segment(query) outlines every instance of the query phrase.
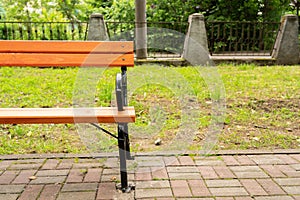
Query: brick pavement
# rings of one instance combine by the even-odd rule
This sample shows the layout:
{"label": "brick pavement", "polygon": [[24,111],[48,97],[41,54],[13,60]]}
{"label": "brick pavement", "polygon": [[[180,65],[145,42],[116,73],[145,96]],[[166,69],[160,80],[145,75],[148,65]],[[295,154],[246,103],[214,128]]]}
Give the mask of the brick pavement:
{"label": "brick pavement", "polygon": [[136,155],[135,160],[128,162],[129,176],[129,181],[136,185],[136,190],[129,193],[123,194],[115,189],[116,182],[120,180],[118,160],[114,154],[107,156],[102,154],[86,155],[22,155],[0,156],[0,199],[7,200],[100,200],[116,199],[159,200],[194,200],[198,199],[205,200],[246,200],[250,199],[261,200],[285,200],[300,199],[300,151],[295,150],[291,151],[284,150],[275,153],[254,151],[246,152],[224,152],[214,156],[175,156],[170,154],[148,155]]}

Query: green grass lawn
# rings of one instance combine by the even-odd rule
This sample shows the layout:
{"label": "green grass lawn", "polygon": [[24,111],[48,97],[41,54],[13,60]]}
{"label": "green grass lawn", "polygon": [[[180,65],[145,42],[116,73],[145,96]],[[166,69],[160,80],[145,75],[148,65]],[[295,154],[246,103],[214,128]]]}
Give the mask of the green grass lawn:
{"label": "green grass lawn", "polygon": [[[176,148],[195,150],[202,149],[212,138],[218,140],[215,149],[257,149],[300,148],[300,66],[280,66],[264,67],[252,65],[221,65],[215,68],[207,69],[187,67],[138,66],[128,71],[128,87],[129,104],[135,107],[137,116],[136,123],[130,125],[131,144],[133,151],[142,151],[165,150]],[[114,79],[118,69],[105,70],[68,68],[64,69],[56,68],[8,68],[0,68],[0,107],[69,107],[74,105],[105,106],[114,105]],[[111,151],[116,150],[116,141],[86,125],[53,125],[0,125],[0,154],[64,152],[77,153],[92,151]],[[115,131],[116,125],[104,125],[108,130]],[[155,146],[153,142],[159,138],[162,142],[160,146]]]}

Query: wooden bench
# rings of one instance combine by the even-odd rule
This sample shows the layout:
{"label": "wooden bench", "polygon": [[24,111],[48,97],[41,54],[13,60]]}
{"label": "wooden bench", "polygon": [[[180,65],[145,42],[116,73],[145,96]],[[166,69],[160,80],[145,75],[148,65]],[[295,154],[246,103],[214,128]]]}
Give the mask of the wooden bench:
{"label": "wooden bench", "polygon": [[[0,124],[43,124],[90,123],[100,129],[114,137],[118,140],[120,163],[120,167],[121,181],[120,188],[124,193],[132,189],[127,180],[127,173],[126,160],[131,159],[128,132],[128,123],[135,122],[135,112],[134,108],[127,105],[127,80],[126,76],[127,67],[133,67],[134,63],[133,42],[115,42],[77,41],[2,41],[0,43],[0,66],[23,67],[121,67],[121,73],[116,74],[116,93],[117,107],[100,107],[78,108],[0,108]],[[99,123],[118,123],[118,135],[116,136],[97,125]]]}

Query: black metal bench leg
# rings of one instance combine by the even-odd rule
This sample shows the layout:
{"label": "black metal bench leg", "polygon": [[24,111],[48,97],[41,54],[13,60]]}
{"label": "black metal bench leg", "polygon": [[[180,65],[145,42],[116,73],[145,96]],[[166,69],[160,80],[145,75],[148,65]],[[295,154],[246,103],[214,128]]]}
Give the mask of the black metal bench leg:
{"label": "black metal bench leg", "polygon": [[126,155],[126,159],[129,160],[134,160],[134,157],[131,156],[130,147],[130,143],[128,131],[128,124],[124,124],[124,131],[125,129],[124,133],[125,131],[124,136],[125,147]]}
{"label": "black metal bench leg", "polygon": [[121,184],[116,187],[121,190],[123,191],[121,192],[130,192],[130,191],[135,189],[136,188],[132,185],[129,185],[128,183],[127,164],[126,160],[127,155],[126,146],[126,130],[125,128],[127,124],[118,124],[118,142],[119,150],[120,166]]}
{"label": "black metal bench leg", "polygon": [[[119,123],[118,126],[118,143],[119,149],[120,167],[121,183],[117,188],[122,190],[122,192],[130,192],[130,191],[135,189],[136,188],[132,185],[128,185],[127,165],[126,160],[128,160],[133,159],[130,154],[130,147],[128,129],[128,124],[126,123]],[[121,68],[122,72],[121,74],[117,74],[116,81],[116,94],[118,110],[122,111],[124,110],[123,106],[127,106],[128,105],[127,96],[127,74],[126,76],[127,68],[123,67]]]}
{"label": "black metal bench leg", "polygon": [[118,125],[118,141],[119,151],[120,165],[121,183],[121,189],[124,193],[126,191],[128,187],[127,170],[126,156],[125,145],[125,136],[122,125]]}
{"label": "black metal bench leg", "polygon": [[[122,67],[121,70],[122,73],[121,74],[122,78],[121,79],[122,84],[121,85],[123,104],[124,106],[128,106],[127,89],[127,69],[126,67]],[[128,130],[128,124],[124,124],[125,143],[126,157],[127,160],[133,160],[133,158],[130,153],[130,146]]]}

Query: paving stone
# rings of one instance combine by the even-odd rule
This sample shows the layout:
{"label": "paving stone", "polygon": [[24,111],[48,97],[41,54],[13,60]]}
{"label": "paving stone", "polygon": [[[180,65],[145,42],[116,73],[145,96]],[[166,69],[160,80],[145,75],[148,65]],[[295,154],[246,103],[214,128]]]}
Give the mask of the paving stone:
{"label": "paving stone", "polygon": [[296,170],[296,171],[300,171],[300,164],[291,164],[290,166]]}
{"label": "paving stone", "polygon": [[25,186],[26,185],[0,185],[0,192],[1,194],[6,193],[4,194],[9,193],[21,193],[23,190]]}
{"label": "paving stone", "polygon": [[230,168],[237,177],[238,178],[266,178],[269,176],[266,173],[257,166],[232,166]]}
{"label": "paving stone", "polygon": [[290,196],[263,196],[259,197],[255,197],[255,200],[292,200],[294,199]]}
{"label": "paving stone", "polygon": [[103,164],[96,162],[92,163],[74,163],[72,168],[74,169],[78,169],[91,168],[98,168],[103,167]]}
{"label": "paving stone", "polygon": [[9,169],[14,170],[28,170],[39,169],[42,165],[42,163],[30,163],[26,164],[12,164]]}
{"label": "paving stone", "polygon": [[0,162],[0,170],[4,170],[8,169],[11,164],[13,164],[13,161],[9,160],[4,160]]}
{"label": "paving stone", "polygon": [[232,166],[230,167],[229,167],[232,171],[237,172],[261,172],[262,170],[257,166]]}
{"label": "paving stone", "polygon": [[165,165],[163,158],[159,157],[137,157],[136,160],[135,160],[138,165],[138,167],[164,167]]}
{"label": "paving stone", "polygon": [[118,190],[117,192],[115,183],[100,183],[99,186],[97,196],[97,200],[104,199],[102,200],[112,199],[116,199],[116,198],[118,195]]}
{"label": "paving stone", "polygon": [[14,162],[16,164],[39,164],[37,163],[41,164],[44,163],[46,159],[43,158],[39,159],[31,158],[33,159],[27,158],[25,159],[19,159]]}
{"label": "paving stone", "polygon": [[280,185],[281,186],[293,186],[295,185],[300,186],[300,178],[277,178],[275,179],[274,179],[276,183]]}
{"label": "paving stone", "polygon": [[57,176],[55,177],[38,177],[34,180],[31,181],[30,184],[57,184],[64,183],[66,178],[65,176]]}
{"label": "paving stone", "polygon": [[254,161],[251,160],[248,156],[244,155],[238,155],[240,156],[235,156],[235,158],[240,164],[241,165],[256,165]]}
{"label": "paving stone", "polygon": [[166,167],[167,166],[179,166],[180,164],[178,158],[174,156],[170,157],[164,157],[163,159]]}
{"label": "paving stone", "polygon": [[[135,167],[136,162],[127,162],[132,164],[132,168],[130,172],[137,171],[128,174],[129,182],[131,180],[136,183],[136,191],[124,194],[115,189],[115,181],[120,180],[119,164],[117,156],[110,159],[110,166],[116,167],[103,169],[103,162],[93,159],[87,159],[83,157],[79,159],[70,158],[56,159],[48,156],[42,159],[30,159],[26,160],[29,156],[25,157],[13,162],[6,162],[6,160],[0,162],[0,199],[15,200],[20,196],[24,199],[36,199],[37,195],[39,200],[86,199],[113,199],[162,200],[175,199],[173,195],[178,196],[176,199],[181,200],[211,199],[220,200],[227,200],[232,199],[237,200],[264,199],[268,200],[279,199],[287,200],[292,199],[300,199],[300,156],[295,156],[295,154],[271,154],[273,155],[212,156],[208,158],[198,157],[194,157],[200,166],[193,165],[194,160],[187,156],[183,156],[177,158],[174,156],[167,157],[163,156],[156,157],[151,155],[146,157],[140,156],[137,158],[148,167]],[[28,176],[34,175],[38,178],[29,182]],[[162,167],[153,162],[155,159],[166,166]],[[67,182],[67,177],[69,181],[73,179],[76,182]],[[36,165],[40,165],[41,168],[36,169]],[[32,165],[34,169],[26,169]],[[172,188],[169,182],[173,183]]]}
{"label": "paving stone", "polygon": [[247,191],[242,187],[231,187],[230,189],[226,187],[222,187],[224,188],[209,188],[209,189],[213,196],[244,196],[248,195]]}
{"label": "paving stone", "polygon": [[[214,200],[214,198],[198,198],[192,197],[194,198],[176,198],[176,200]],[[161,199],[156,199],[159,200]]]}
{"label": "paving stone", "polygon": [[67,176],[69,172],[69,170],[41,170],[37,172],[36,176],[40,177],[45,176]]}
{"label": "paving stone", "polygon": [[199,159],[195,160],[196,165],[199,166],[216,166],[225,165],[224,161],[221,160],[217,158],[214,157],[209,159],[208,158],[197,160]]}
{"label": "paving stone", "polygon": [[271,177],[276,178],[285,177],[287,176],[283,173],[282,172],[276,165],[261,165],[260,167]]}
{"label": "paving stone", "polygon": [[105,175],[110,174],[119,174],[120,171],[119,168],[107,169],[106,168],[102,170],[104,171],[101,173]]}
{"label": "paving stone", "polygon": [[177,167],[167,167],[167,172],[172,173],[199,173],[199,169],[196,167],[180,166],[181,167],[175,166]]}
{"label": "paving stone", "polygon": [[295,170],[295,169],[288,165],[277,165],[277,166],[283,173],[289,177],[300,177],[300,171]]}
{"label": "paving stone", "polygon": [[300,162],[300,154],[293,154],[295,155],[290,155],[291,157],[295,159],[299,162]]}
{"label": "paving stone", "polygon": [[45,186],[39,198],[39,200],[55,200],[58,195],[59,192],[62,186],[57,184],[55,185],[45,185]]}
{"label": "paving stone", "polygon": [[5,171],[0,177],[0,184],[9,184],[14,180],[17,175],[18,175],[19,171]]}
{"label": "paving stone", "polygon": [[219,177],[220,178],[227,178],[225,179],[232,178],[236,178],[236,177],[232,172],[227,166],[214,166],[213,168]]}
{"label": "paving stone", "polygon": [[295,164],[300,163],[298,161],[291,156],[289,155],[283,154],[279,154],[281,155],[275,155],[275,156],[285,162],[285,164],[290,164],[288,165],[292,164]]}
{"label": "paving stone", "polygon": [[283,190],[286,192],[288,193],[286,194],[296,195],[300,195],[300,186],[283,186]]}
{"label": "paving stone", "polygon": [[0,194],[0,199],[3,200],[17,200],[17,199],[19,195],[20,194]]}
{"label": "paving stone", "polygon": [[240,181],[244,187],[245,187],[249,194],[253,196],[257,196],[268,195],[265,190],[261,187],[262,186],[258,184],[256,180],[252,179],[241,179]]}
{"label": "paving stone", "polygon": [[88,169],[83,181],[84,182],[99,182],[101,177],[102,171],[104,169],[100,168],[91,168],[93,169]]}
{"label": "paving stone", "polygon": [[107,158],[107,160],[103,163],[105,167],[106,166],[108,168],[118,168],[119,167],[118,158]]}
{"label": "paving stone", "polygon": [[73,165],[74,161],[74,159],[63,159],[58,165],[56,168],[57,169],[71,169]]}
{"label": "paving stone", "polygon": [[192,195],[191,190],[190,192],[189,186],[187,182],[188,181],[182,180],[171,180],[170,182],[173,193],[175,197],[191,197]]}
{"label": "paving stone", "polygon": [[110,174],[108,175],[102,175],[101,178],[101,182],[109,182],[117,180],[120,180],[120,175],[118,174]]}
{"label": "paving stone", "polygon": [[187,166],[195,165],[195,163],[191,157],[189,156],[179,156],[178,158],[180,165]]}
{"label": "paving stone", "polygon": [[30,181],[29,177],[33,176],[36,172],[38,170],[22,170],[16,178],[14,179],[13,184],[29,183]]}
{"label": "paving stone", "polygon": [[159,181],[137,181],[136,184],[136,189],[140,189],[153,188],[166,188],[170,187],[170,185],[169,181],[165,180],[161,180]]}
{"label": "paving stone", "polygon": [[44,165],[43,165],[41,169],[43,170],[47,170],[56,169],[56,168],[58,165],[60,161],[57,159],[50,159],[46,160],[46,161]]}
{"label": "paving stone", "polygon": [[277,157],[273,155],[249,155],[248,157],[256,163],[256,164],[261,165],[271,165],[286,164],[284,161]]}
{"label": "paving stone", "polygon": [[80,153],[77,157],[79,158],[76,159],[76,163],[101,163],[96,160],[92,158],[87,158],[90,157],[91,156],[87,155],[88,157],[84,158],[80,158],[81,156],[79,155],[81,155]]}
{"label": "paving stone", "polygon": [[151,168],[140,168],[136,171],[135,176],[135,180],[140,181],[152,180],[152,177]]}
{"label": "paving stone", "polygon": [[96,192],[65,192],[63,193],[59,193],[59,195],[57,199],[58,200],[84,200],[82,199],[87,200],[94,200],[95,198]]}
{"label": "paving stone", "polygon": [[211,196],[211,194],[203,180],[188,180],[188,183],[189,185],[193,196]]}
{"label": "paving stone", "polygon": [[240,165],[240,163],[233,157],[235,156],[222,156],[221,158],[223,159],[224,163],[228,166],[233,166]]}
{"label": "paving stone", "polygon": [[84,174],[86,170],[82,169],[71,169],[67,178],[66,182],[69,183],[75,183],[82,182],[84,177]]}
{"label": "paving stone", "polygon": [[160,188],[156,189],[137,189],[136,192],[135,198],[151,198],[168,197],[173,197],[173,196],[172,192],[170,188]]}
{"label": "paving stone", "polygon": [[293,195],[294,200],[300,200],[300,195]]}
{"label": "paving stone", "polygon": [[207,180],[205,181],[208,187],[240,187],[242,186],[240,182],[238,181],[240,180],[235,179],[227,180],[223,180],[219,179],[221,180]]}
{"label": "paving stone", "polygon": [[167,179],[169,178],[168,175],[167,171],[165,167],[164,168],[158,167],[151,167],[151,170],[153,179]]}
{"label": "paving stone", "polygon": [[245,197],[235,197],[235,200],[253,200],[253,198],[248,196],[243,196]]}
{"label": "paving stone", "polygon": [[286,193],[271,179],[257,179],[257,181],[264,189],[268,194],[269,195],[282,195]]}
{"label": "paving stone", "polygon": [[191,179],[189,180],[201,179],[201,177],[200,173],[191,173],[186,172],[182,173],[169,173],[170,180],[171,179]]}
{"label": "paving stone", "polygon": [[97,189],[97,183],[75,183],[73,184],[65,184],[61,190],[63,192],[68,192],[85,191],[96,191]]}
{"label": "paving stone", "polygon": [[33,200],[37,199],[37,198],[42,190],[43,188],[43,186],[41,185],[28,185],[25,189],[23,193],[21,195],[19,199],[20,200]]}
{"label": "paving stone", "polygon": [[209,166],[199,166],[198,168],[202,177],[205,179],[217,179],[218,177],[218,176],[215,171],[213,167]]}

